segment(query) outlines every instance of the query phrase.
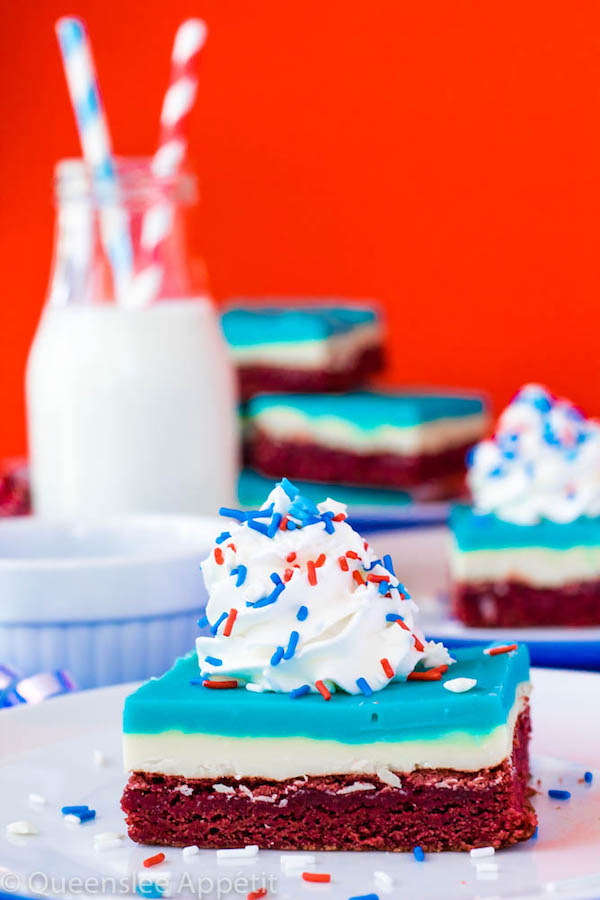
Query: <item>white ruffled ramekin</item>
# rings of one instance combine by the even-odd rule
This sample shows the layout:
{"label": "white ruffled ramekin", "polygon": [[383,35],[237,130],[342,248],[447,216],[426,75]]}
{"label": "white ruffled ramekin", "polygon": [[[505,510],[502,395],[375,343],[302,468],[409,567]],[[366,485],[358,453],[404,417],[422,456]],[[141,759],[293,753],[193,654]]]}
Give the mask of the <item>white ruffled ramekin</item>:
{"label": "white ruffled ramekin", "polygon": [[217,519],[173,516],[150,516],[89,521],[55,522],[32,517],[0,521],[0,663],[19,671],[23,676],[60,668],[68,670],[81,689],[161,675],[177,657],[192,650],[198,630],[197,621],[206,606],[206,593],[198,563],[207,555],[221,526]]}

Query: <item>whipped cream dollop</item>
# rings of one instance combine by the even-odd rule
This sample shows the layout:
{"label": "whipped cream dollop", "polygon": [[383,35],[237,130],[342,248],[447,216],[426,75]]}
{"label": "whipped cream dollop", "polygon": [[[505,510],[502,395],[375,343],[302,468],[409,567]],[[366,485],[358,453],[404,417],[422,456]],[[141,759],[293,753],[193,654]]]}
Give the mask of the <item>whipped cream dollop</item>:
{"label": "whipped cream dollop", "polygon": [[232,516],[232,523],[201,567],[209,594],[206,617],[213,636],[200,636],[196,642],[201,675],[209,681],[233,679],[251,689],[299,694],[319,691],[324,697],[338,689],[354,694],[377,692],[393,681],[404,681],[420,662],[425,669],[453,662],[443,644],[427,641],[414,620],[418,609],[394,573],[390,556],[381,559],[345,520],[346,506],[329,499],[315,507],[285,478],[271,493],[261,510],[248,513],[222,509],[222,514]]}
{"label": "whipped cream dollop", "polygon": [[568,401],[556,398],[543,387],[530,383],[522,388],[499,418],[496,432],[491,439],[480,442],[472,451],[467,478],[476,511],[483,513],[493,513],[499,518],[514,523],[528,525],[547,519],[560,523],[568,523],[582,516],[600,516],[600,423],[588,418]]}

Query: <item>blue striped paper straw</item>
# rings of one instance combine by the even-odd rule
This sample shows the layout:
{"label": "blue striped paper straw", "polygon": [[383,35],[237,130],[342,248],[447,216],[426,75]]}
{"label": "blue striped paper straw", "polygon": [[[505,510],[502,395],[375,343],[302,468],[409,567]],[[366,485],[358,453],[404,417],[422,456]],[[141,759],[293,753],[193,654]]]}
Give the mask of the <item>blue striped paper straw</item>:
{"label": "blue striped paper straw", "polygon": [[117,298],[121,302],[125,302],[133,271],[133,249],[127,213],[119,201],[119,184],[111,148],[111,141],[107,121],[101,99],[88,35],[83,22],[73,17],[62,17],[56,24],[56,31],[60,47],[69,93],[74,111],[84,158],[90,170],[99,197],[100,227],[102,240],[113,274]]}

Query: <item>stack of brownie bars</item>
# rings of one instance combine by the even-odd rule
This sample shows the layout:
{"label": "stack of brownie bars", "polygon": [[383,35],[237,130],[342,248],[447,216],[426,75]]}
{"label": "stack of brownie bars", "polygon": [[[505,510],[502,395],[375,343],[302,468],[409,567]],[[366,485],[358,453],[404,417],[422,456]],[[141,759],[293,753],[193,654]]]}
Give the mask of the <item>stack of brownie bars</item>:
{"label": "stack of brownie bars", "polygon": [[384,327],[377,307],[371,303],[337,304],[318,302],[308,306],[273,303],[263,306],[240,303],[225,310],[222,325],[239,375],[246,465],[240,480],[240,503],[254,507],[272,479],[287,475],[295,479],[306,496],[314,498],[323,494],[323,485],[335,486],[335,493],[343,502],[365,506],[396,504],[415,499],[442,499],[462,492],[466,453],[484,434],[488,423],[484,397],[457,391],[404,390],[386,391],[369,387],[369,380],[381,370],[384,358]]}

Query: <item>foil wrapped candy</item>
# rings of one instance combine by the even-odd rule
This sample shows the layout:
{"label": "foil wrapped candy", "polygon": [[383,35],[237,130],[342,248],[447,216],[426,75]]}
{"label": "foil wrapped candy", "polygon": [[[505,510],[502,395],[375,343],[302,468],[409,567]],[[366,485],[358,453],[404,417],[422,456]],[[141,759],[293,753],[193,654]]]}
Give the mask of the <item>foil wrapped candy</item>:
{"label": "foil wrapped candy", "polygon": [[0,709],[25,704],[36,704],[49,698],[77,691],[77,686],[69,674],[63,670],[58,670],[40,673],[23,678],[19,673],[7,666],[0,665]]}

